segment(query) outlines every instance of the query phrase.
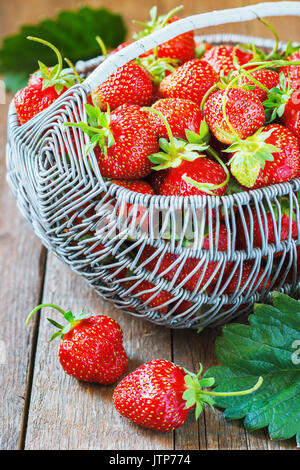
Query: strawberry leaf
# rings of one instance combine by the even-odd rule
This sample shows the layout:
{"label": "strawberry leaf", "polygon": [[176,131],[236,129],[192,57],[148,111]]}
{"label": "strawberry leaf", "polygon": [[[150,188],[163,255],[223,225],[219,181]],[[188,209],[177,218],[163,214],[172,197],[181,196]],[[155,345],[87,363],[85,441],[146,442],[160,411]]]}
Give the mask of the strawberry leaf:
{"label": "strawberry leaf", "polygon": [[244,419],[245,428],[250,431],[256,430],[268,426],[270,437],[275,440],[286,439],[296,436],[298,445],[300,447],[300,356],[299,352],[300,340],[300,302],[276,291],[273,295],[273,306],[260,304],[254,306],[254,314],[249,317],[250,325],[234,324],[227,325],[223,329],[223,336],[216,341],[216,356],[223,365],[213,367],[204,374],[205,377],[215,376],[215,391],[239,390],[252,384],[259,376],[263,376],[263,382],[260,388],[253,394],[236,397],[214,397],[216,405],[225,409],[224,414],[227,419]]}
{"label": "strawberry leaf", "polygon": [[95,9],[83,7],[76,11],[61,11],[55,19],[46,19],[35,25],[27,25],[22,27],[19,33],[4,38],[0,50],[0,73],[5,74],[5,81],[8,90],[15,92],[27,84],[28,76],[38,68],[37,60],[50,65],[55,63],[53,52],[47,48],[27,40],[28,35],[42,38],[56,45],[59,50],[74,63],[79,60],[86,60],[99,55],[99,47],[95,39],[99,33],[107,46],[113,48],[125,40],[126,29],[121,16],[104,9]]}

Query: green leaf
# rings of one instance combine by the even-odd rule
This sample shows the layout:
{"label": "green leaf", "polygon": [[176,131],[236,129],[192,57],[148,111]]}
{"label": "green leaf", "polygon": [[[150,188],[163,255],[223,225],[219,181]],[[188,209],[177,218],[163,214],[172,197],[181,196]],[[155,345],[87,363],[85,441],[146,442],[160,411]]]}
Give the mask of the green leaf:
{"label": "green leaf", "polygon": [[54,44],[62,53],[64,57],[68,57],[72,62],[89,59],[100,54],[98,45],[94,38],[99,34],[108,48],[113,48],[125,40],[126,29],[121,16],[104,9],[95,9],[83,7],[76,11],[61,11],[55,19],[46,19],[35,25],[29,25],[23,26],[18,34],[5,37],[0,50],[0,73],[5,74],[6,87],[13,92],[26,84],[23,77],[27,77],[38,68],[38,59],[49,66],[56,64],[53,51],[48,48],[26,39],[28,35],[42,38]]}
{"label": "green leaf", "polygon": [[289,439],[295,435],[299,446],[300,436],[300,355],[297,351],[300,347],[300,303],[286,295],[277,292],[273,294],[273,306],[260,304],[255,306],[253,315],[249,317],[250,325],[232,324],[223,327],[223,336],[216,341],[216,353],[218,360],[224,365],[211,368],[203,375],[207,377],[215,376],[215,386],[214,391],[238,390],[250,386],[259,376],[263,376],[263,384],[255,393],[237,397],[215,397],[216,405],[225,409],[224,414],[227,419],[239,419],[244,418],[245,429],[252,431],[268,426],[271,439]]}

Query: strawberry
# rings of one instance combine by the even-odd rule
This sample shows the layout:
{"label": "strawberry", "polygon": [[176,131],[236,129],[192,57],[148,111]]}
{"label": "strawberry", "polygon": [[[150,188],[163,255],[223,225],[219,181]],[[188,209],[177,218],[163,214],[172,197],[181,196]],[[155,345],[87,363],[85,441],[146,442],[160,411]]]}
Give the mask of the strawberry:
{"label": "strawberry", "polygon": [[[159,138],[159,145],[163,151],[150,155],[149,159],[153,163],[158,165],[152,168],[157,171],[168,169],[159,188],[160,195],[177,196],[186,196],[207,194],[218,195],[224,195],[229,177],[229,173],[226,167],[214,151],[208,146],[209,132],[207,124],[203,120],[200,125],[199,135],[185,128],[186,140],[174,138],[168,121],[165,117],[159,110],[153,107],[147,109],[150,117],[152,113],[158,116],[164,125],[168,135],[169,141],[164,138]],[[201,153],[203,149],[213,153],[213,155],[220,163],[214,162]]]}
{"label": "strawberry", "polygon": [[54,308],[60,312],[68,322],[67,326],[63,326],[52,320],[48,319],[51,324],[58,328],[58,331],[52,336],[51,340],[58,336],[62,338],[59,350],[59,360],[65,372],[81,381],[90,382],[95,382],[107,385],[114,383],[125,373],[128,365],[128,361],[127,356],[122,344],[123,336],[122,330],[116,321],[111,318],[101,315],[85,314],[83,311],[75,317],[71,311],[66,312],[56,305],[50,304],[43,304],[36,307],[29,315],[26,322],[28,324],[32,316],[40,309],[46,307]]}
{"label": "strawberry", "polygon": [[[263,289],[266,277],[264,274],[264,268],[260,267],[257,273],[256,269],[253,274],[252,272],[254,264],[253,261],[244,261],[242,266],[237,267],[232,277],[232,270],[227,270],[222,281],[221,286],[225,285],[226,282],[231,278],[223,293],[229,295],[233,295],[236,293],[240,294],[243,290],[244,293],[252,283],[254,278],[253,288],[259,281],[259,285],[255,288],[259,293]],[[270,285],[269,279],[266,283],[266,290]]]}
{"label": "strawberry", "polygon": [[32,75],[29,79],[28,86],[18,91],[14,98],[14,104],[21,124],[24,124],[36,115],[47,108],[63,93],[69,88],[75,84],[76,78],[75,74],[68,74],[62,67],[62,56],[55,46],[48,42],[38,38],[28,37],[28,39],[44,44],[54,51],[58,59],[58,63],[55,67],[49,68],[41,62],[39,62],[39,71]]}
{"label": "strawberry", "polygon": [[285,127],[277,124],[272,124],[263,128],[252,136],[242,141],[234,143],[225,151],[232,155],[229,161],[231,172],[242,185],[248,188],[258,188],[273,184],[280,183],[288,181],[296,176],[299,169],[299,154],[300,150],[297,138]]}
{"label": "strawberry", "polygon": [[[174,137],[179,138],[186,139],[186,135],[185,131],[186,129],[199,134],[202,117],[200,109],[193,101],[177,98],[171,98],[167,99],[162,99],[157,102],[151,107],[161,112],[165,117],[168,122]],[[168,138],[168,133],[164,123],[156,113],[149,113],[149,121],[155,131],[157,136]]]}
{"label": "strawberry", "polygon": [[121,179],[140,179],[150,173],[151,169],[151,164],[148,156],[158,150],[158,146],[155,134],[147,119],[146,114],[140,110],[139,106],[125,105],[121,106],[112,112],[102,113],[99,108],[87,104],[85,105],[88,116],[88,124],[83,122],[79,123],[65,123],[69,126],[80,127],[90,138],[90,143],[86,149],[87,155],[94,149],[102,176],[107,177]]}
{"label": "strawberry", "polygon": [[201,155],[199,159],[191,162],[187,161],[182,162],[179,167],[169,169],[167,174],[159,190],[160,195],[171,196],[189,196],[211,194],[221,196],[225,194],[227,185],[226,180],[226,173],[220,164],[211,160],[203,155]]}
{"label": "strawberry", "polygon": [[203,60],[207,62],[213,67],[217,74],[224,76],[227,76],[231,71],[236,69],[235,60],[237,64],[239,66],[246,64],[253,58],[253,53],[246,51],[241,50],[238,46],[230,46],[222,45],[213,47],[206,51],[202,57]]}
{"label": "strawberry", "polygon": [[193,59],[186,62],[175,70],[175,71],[162,80],[159,89],[161,96],[167,98],[177,98],[188,99],[200,105],[204,96],[209,89],[219,81],[219,77],[210,64],[200,59]]}
{"label": "strawberry", "polygon": [[[113,403],[117,411],[123,416],[141,426],[162,432],[172,431],[183,425],[190,410],[195,408],[195,415],[198,420],[205,403],[212,407],[214,403],[211,395],[225,396],[222,392],[209,392],[201,387],[210,387],[215,383],[215,378],[200,378],[202,373],[202,365],[197,375],[192,373],[169,361],[159,359],[144,364],[124,378],[115,389],[113,396]],[[260,387],[262,380],[261,376],[255,386],[246,391],[231,393],[235,395],[251,393]],[[231,392],[226,392],[226,396],[230,396]]]}
{"label": "strawberry", "polygon": [[[300,88],[300,65],[288,65],[281,67],[280,71],[284,74],[286,81],[290,84],[291,88],[296,89]],[[288,61],[300,61],[300,49],[292,54],[288,57]]]}
{"label": "strawberry", "polygon": [[[146,246],[141,254],[140,261],[145,269],[153,272],[154,270],[164,278],[170,282],[172,282],[174,277],[176,277],[175,285],[177,286],[181,283],[183,288],[192,291],[196,288],[201,289],[208,281],[212,282],[216,282],[219,276],[220,270],[217,266],[219,262],[209,261],[206,266],[196,258],[187,258],[184,265],[180,270],[179,274],[177,276],[177,270],[181,263],[176,263],[178,259],[178,255],[171,253],[165,253],[162,258],[160,255],[155,256],[156,249],[151,246]],[[218,238],[215,230],[212,235],[214,247],[216,246],[216,239],[218,239],[217,251],[227,251],[228,236],[228,232],[225,224],[220,224]],[[205,234],[203,242],[203,250],[209,250],[209,236]],[[230,268],[230,263],[227,263],[225,268],[226,272]],[[195,270],[192,276],[190,276],[191,272]],[[157,268],[158,263],[159,267]]]}
{"label": "strawberry", "polygon": [[114,54],[118,52],[126,47],[132,43],[128,41],[122,43],[116,48],[114,49],[109,53]]}
{"label": "strawberry", "polygon": [[[192,31],[180,35],[158,46],[156,51],[150,51],[144,54],[144,56],[150,55],[154,53],[156,54],[157,58],[168,58],[177,60],[183,63],[195,57],[195,49],[194,32]],[[147,23],[135,22],[144,28],[144,30],[134,35],[134,39],[139,39],[148,35],[155,31],[157,31],[169,24],[181,19],[173,15],[183,8],[181,6],[174,9],[166,15],[164,15],[157,17],[157,7],[153,7],[150,11],[150,16],[151,20]]]}
{"label": "strawberry", "polygon": [[286,105],[285,106],[284,111],[282,117],[282,121],[285,126],[298,138],[299,146],[300,144],[300,90],[298,89],[292,93]]}
{"label": "strawberry", "polygon": [[[250,136],[262,126],[265,121],[265,117],[263,105],[256,95],[249,91],[242,90],[237,88],[227,88],[215,92],[210,95],[205,104],[205,112],[204,110],[205,119],[215,137],[222,142],[229,144],[233,142],[236,137],[243,139]],[[225,108],[226,116],[224,116],[224,99],[226,103]]]}
{"label": "strawberry", "polygon": [[[130,291],[130,294],[139,299],[141,302],[162,314],[166,314],[168,311],[168,305],[163,306],[166,302],[170,301],[173,297],[168,291],[162,290],[158,291],[156,285],[148,281],[141,281],[134,289]],[[130,287],[136,284],[136,281],[128,281],[129,288]]]}
{"label": "strawberry", "polygon": [[[266,100],[268,95],[268,91],[278,86],[279,84],[279,75],[276,71],[267,69],[258,69],[260,70],[250,71],[248,76],[243,76],[240,82],[241,86],[246,84],[251,85],[256,87],[250,91],[255,94],[262,102]],[[260,86],[251,80],[250,76],[260,83]]]}
{"label": "strawberry", "polygon": [[114,74],[113,74],[94,91],[91,93],[92,103],[103,111],[108,109],[113,110],[123,104],[134,104],[142,106],[148,105],[151,103],[153,88],[150,76],[145,69],[133,61],[132,61],[119,68]]}
{"label": "strawberry", "polygon": [[155,170],[150,173],[147,177],[147,180],[153,189],[155,193],[155,194],[159,194],[161,185],[163,182],[165,177],[168,173],[168,169],[164,169],[166,170],[155,171]]}
{"label": "strawberry", "polygon": [[[249,239],[251,249],[257,247],[262,248],[262,237],[261,232],[267,234],[267,244],[276,244],[275,230],[272,215],[269,211],[266,214],[266,221],[263,216],[258,214],[257,211],[251,209],[252,217],[252,223],[251,220],[250,212],[244,210],[244,222],[246,226],[246,230],[245,231],[242,218],[239,218],[237,225],[237,231],[239,235],[239,244],[242,249],[247,250],[247,244],[246,235],[252,233],[253,233],[253,243],[252,247]],[[277,233],[280,223],[280,240],[284,240],[288,239],[290,222],[289,211],[289,201],[287,201],[285,210],[283,197],[281,200],[282,211],[279,222],[279,214],[276,206],[274,206],[274,211],[276,231]],[[297,224],[293,219],[291,222],[291,228],[292,238],[297,239]],[[273,256],[281,256],[280,252]],[[261,231],[260,227],[262,227],[262,232]]]}

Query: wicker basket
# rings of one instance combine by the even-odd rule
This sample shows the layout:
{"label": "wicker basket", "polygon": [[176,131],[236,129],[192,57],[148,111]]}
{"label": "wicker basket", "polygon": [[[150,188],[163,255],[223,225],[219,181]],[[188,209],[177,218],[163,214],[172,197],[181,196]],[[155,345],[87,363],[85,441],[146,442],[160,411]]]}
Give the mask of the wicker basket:
{"label": "wicker basket", "polygon": [[[82,155],[86,137],[79,129],[67,127],[62,123],[86,121],[84,105],[91,90],[104,81],[121,66],[156,46],[184,32],[208,26],[253,20],[257,17],[278,16],[300,16],[300,2],[267,3],[236,9],[206,13],[181,20],[136,42],[105,60],[100,57],[88,62],[79,62],[76,69],[83,73],[92,72],[83,84],[77,85],[66,92],[51,106],[21,127],[12,102],[9,110],[8,123],[7,165],[8,181],[23,213],[42,242],[81,276],[105,299],[111,299],[117,307],[129,313],[149,320],[155,323],[176,328],[196,328],[227,322],[247,309],[256,301],[269,299],[270,293],[274,288],[299,297],[300,287],[297,272],[297,248],[300,244],[299,206],[296,193],[300,188],[300,179],[260,189],[222,197],[207,196],[173,197],[142,195],[103,180],[93,151],[88,158]],[[134,204],[133,214],[138,213],[143,205],[147,210],[145,219],[149,223],[149,236],[131,238],[130,226],[124,228],[124,211],[127,203]],[[260,248],[253,248],[253,214],[257,212],[266,221],[266,206],[272,215],[277,243],[271,245],[267,243],[267,234],[261,226],[262,244]],[[275,211],[281,212],[282,196],[289,205],[290,214],[297,214],[298,240],[293,239],[291,222],[288,239],[280,240],[281,227],[275,223]],[[175,214],[183,214],[185,222],[194,228],[194,248],[184,246],[182,242],[187,226],[182,227],[178,237]],[[233,34],[199,37],[214,43],[249,43],[254,39]],[[216,250],[220,220],[227,228],[227,250],[222,252]],[[206,230],[209,236],[209,249],[203,250],[199,234],[199,213],[206,222]],[[236,241],[240,234],[237,229],[237,218],[243,221],[242,227],[246,236],[247,250],[236,250]],[[154,309],[150,306],[162,290],[172,294],[166,302]],[[140,261],[146,245],[152,245],[156,250],[150,258],[152,270],[147,269],[148,260]],[[182,280],[180,275],[188,258],[195,258],[194,269]],[[174,253],[174,263],[162,272],[161,262],[166,253]],[[246,284],[240,285],[244,263],[250,261],[252,266]],[[256,46],[268,48],[273,47],[273,40],[254,38]],[[185,285],[195,272],[202,272],[196,285],[190,289]],[[136,289],[142,281],[150,281],[154,286],[141,293]],[[228,294],[227,287],[234,275],[237,283],[235,291]],[[250,234],[245,225],[245,212],[250,216]],[[160,213],[160,225],[154,230],[154,218]],[[132,274],[125,276],[123,268],[128,268]],[[108,219],[111,206],[115,216]],[[170,235],[165,237],[166,226]],[[215,229],[217,237],[212,237]],[[83,156],[78,160],[77,153]]]}

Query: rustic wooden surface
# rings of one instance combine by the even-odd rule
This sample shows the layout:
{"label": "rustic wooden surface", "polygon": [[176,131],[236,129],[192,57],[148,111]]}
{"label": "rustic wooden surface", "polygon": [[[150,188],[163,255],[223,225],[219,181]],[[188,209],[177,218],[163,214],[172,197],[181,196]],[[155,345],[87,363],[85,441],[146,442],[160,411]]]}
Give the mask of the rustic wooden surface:
{"label": "rustic wooden surface", "polygon": [[[227,423],[220,412],[206,409],[197,424],[190,413],[185,426],[173,433],[161,434],[142,429],[121,418],[113,408],[111,399],[114,388],[82,384],[64,374],[57,359],[58,344],[47,342],[49,334],[45,311],[33,321],[30,327],[25,327],[25,317],[32,307],[41,301],[54,302],[77,311],[83,307],[95,312],[110,315],[120,323],[124,331],[126,349],[130,358],[130,370],[147,361],[156,358],[170,359],[194,371],[200,361],[208,368],[215,363],[214,340],[220,334],[220,330],[210,330],[199,335],[192,331],[171,331],[122,314],[109,303],[101,300],[83,281],[52,255],[46,252],[18,211],[13,197],[5,181],[5,150],[7,105],[0,105],[0,154],[1,158],[0,189],[0,256],[2,280],[0,284],[1,312],[0,341],[4,342],[6,358],[0,362],[0,449],[201,449],[295,449],[295,441],[273,442],[269,440],[265,431],[250,434],[245,431],[241,422]],[[15,0],[11,2],[0,1],[0,30],[2,35],[14,32],[20,24],[33,22],[44,16],[53,16],[59,8],[75,8],[80,2],[69,0]],[[117,11],[124,7],[124,16],[131,29],[130,18],[141,20],[145,18],[154,0],[120,2],[116,0],[98,1],[84,2],[98,7],[100,3]],[[275,19],[274,23],[285,41],[291,38],[299,41],[299,20]],[[257,22],[238,26],[228,26],[222,30],[258,35],[267,35],[262,25]],[[243,5],[256,2],[245,1],[210,1],[201,1],[201,11]],[[196,0],[185,0],[185,14],[192,14],[198,12]],[[172,0],[158,2],[162,12],[166,12],[178,3]]]}

